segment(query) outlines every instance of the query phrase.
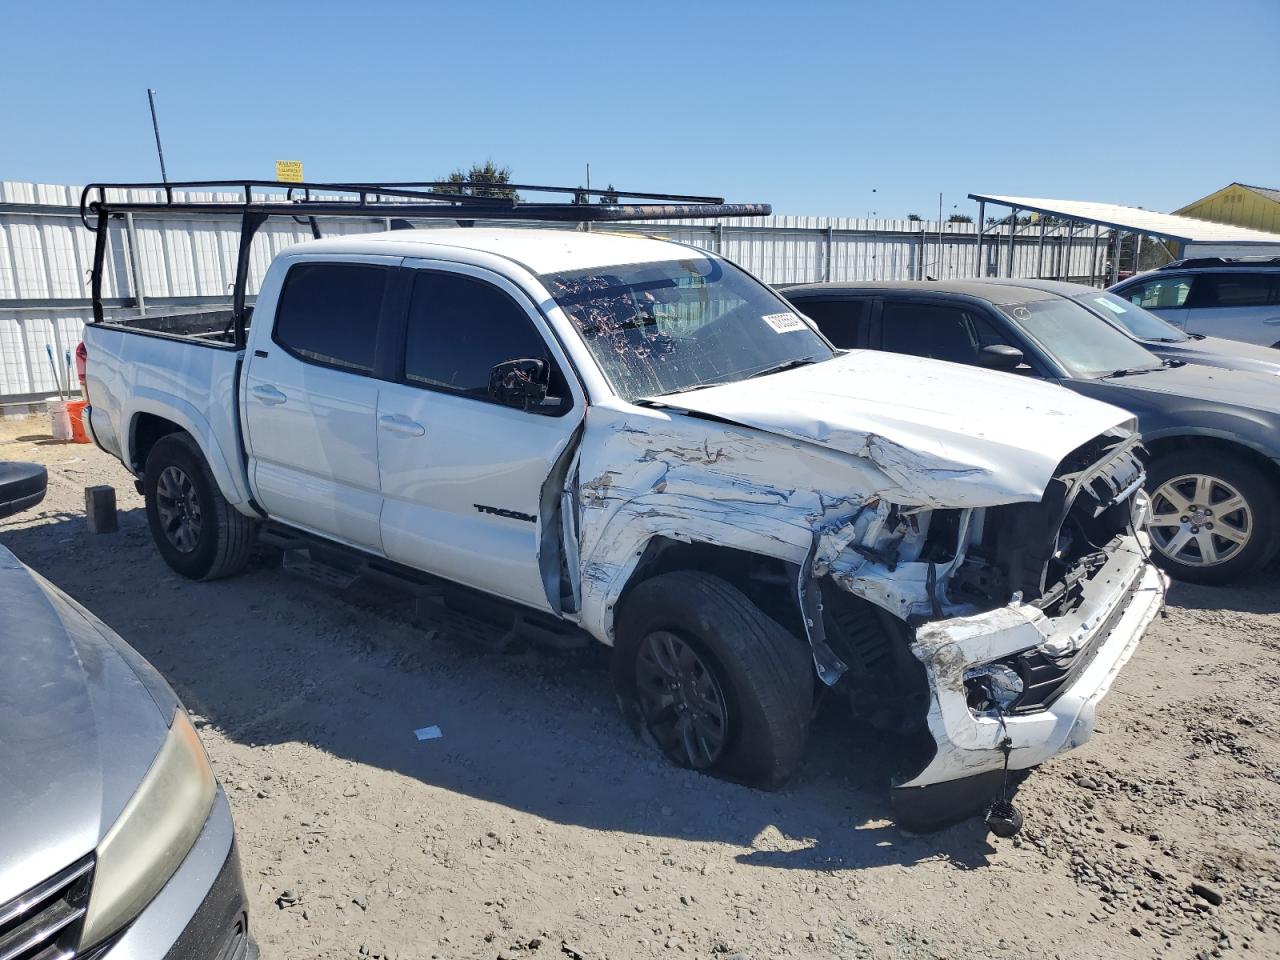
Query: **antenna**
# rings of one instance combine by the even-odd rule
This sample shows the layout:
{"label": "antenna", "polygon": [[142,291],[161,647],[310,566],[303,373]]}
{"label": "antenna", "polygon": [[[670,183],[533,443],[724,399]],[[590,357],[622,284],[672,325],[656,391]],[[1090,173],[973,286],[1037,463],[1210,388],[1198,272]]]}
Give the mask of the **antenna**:
{"label": "antenna", "polygon": [[156,91],[151,88],[147,89],[151,117],[163,182],[168,183],[167,173],[165,163],[158,126],[155,102],[155,97]]}

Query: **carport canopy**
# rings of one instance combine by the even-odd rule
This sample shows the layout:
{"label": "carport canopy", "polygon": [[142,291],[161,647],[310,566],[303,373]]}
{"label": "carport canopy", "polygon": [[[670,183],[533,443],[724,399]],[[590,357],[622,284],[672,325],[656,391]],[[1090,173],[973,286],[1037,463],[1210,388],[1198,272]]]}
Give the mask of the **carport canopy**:
{"label": "carport canopy", "polygon": [[[986,208],[988,204],[1009,208],[1010,238],[1017,230],[1017,216],[1023,212],[1040,214],[1067,225],[1072,232],[1079,226],[1093,226],[1095,239],[1101,227],[1115,231],[1117,239],[1122,233],[1158,238],[1168,243],[1174,256],[1179,258],[1193,254],[1201,256],[1225,256],[1280,255],[1280,235],[1242,227],[1111,203],[970,193],[969,198],[979,203],[978,231],[979,263],[986,224]],[[1119,268],[1118,256],[1112,263],[1112,282]]]}
{"label": "carport canopy", "polygon": [[1222,224],[1185,216],[1163,213],[1110,203],[991,195],[969,194],[970,198],[982,204],[990,203],[1020,211],[1034,212],[1084,224],[1091,224],[1160,238],[1184,244],[1270,244],[1280,246],[1280,235],[1227,224]]}

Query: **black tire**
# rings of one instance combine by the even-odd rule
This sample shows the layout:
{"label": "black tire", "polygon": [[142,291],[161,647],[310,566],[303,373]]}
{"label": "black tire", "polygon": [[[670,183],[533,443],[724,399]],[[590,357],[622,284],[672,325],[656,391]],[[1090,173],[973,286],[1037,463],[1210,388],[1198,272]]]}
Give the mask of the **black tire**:
{"label": "black tire", "polygon": [[[614,685],[625,717],[640,735],[663,752],[672,763],[770,790],[785,784],[801,763],[813,707],[814,673],[810,647],[767,616],[732,585],[717,577],[697,571],[678,571],[657,576],[632,589],[619,612],[612,672]],[[710,676],[705,682],[723,697],[722,722],[715,722],[714,708],[705,714],[722,733],[719,749],[701,755],[693,763],[691,750],[670,747],[670,730],[659,721],[666,715],[651,705],[664,694],[640,688],[640,678],[653,658],[645,658],[649,642],[672,635],[693,652]]]}
{"label": "black tire", "polygon": [[[1277,513],[1280,503],[1275,481],[1247,459],[1215,447],[1191,447],[1156,456],[1147,468],[1147,489],[1152,498],[1153,519],[1150,529],[1153,560],[1176,579],[1200,584],[1222,584],[1244,577],[1269,562],[1277,547]],[[1225,495],[1235,492],[1245,505],[1243,509],[1222,510],[1234,501]],[[1196,476],[1208,478],[1209,497],[1194,495],[1206,487],[1196,487]],[[1193,538],[1182,547],[1176,539],[1183,528],[1181,536]],[[1208,563],[1203,559],[1220,551],[1222,558]],[[1195,509],[1179,510],[1178,497]],[[1241,531],[1247,529],[1247,541],[1238,543]],[[1203,554],[1197,540],[1205,543]]]}
{"label": "black tire", "polygon": [[[153,538],[164,560],[176,572],[194,580],[210,580],[230,576],[242,570],[249,561],[257,536],[258,522],[240,513],[223,497],[197,444],[189,434],[180,432],[167,435],[158,440],[147,457],[143,484],[147,515]],[[180,488],[184,494],[179,510],[196,522],[180,526],[186,535],[174,534],[173,514],[175,498],[165,494]]]}

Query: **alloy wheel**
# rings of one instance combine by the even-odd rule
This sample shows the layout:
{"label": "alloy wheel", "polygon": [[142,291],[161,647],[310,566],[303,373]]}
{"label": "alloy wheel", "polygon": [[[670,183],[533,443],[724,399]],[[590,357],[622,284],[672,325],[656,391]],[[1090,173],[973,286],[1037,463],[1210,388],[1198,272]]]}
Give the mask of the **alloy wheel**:
{"label": "alloy wheel", "polygon": [[177,465],[169,465],[164,468],[158,478],[156,493],[156,505],[161,527],[168,542],[181,553],[192,553],[198,546],[202,523],[202,511],[195,487],[189,476]]}
{"label": "alloy wheel", "polygon": [[636,660],[636,677],[639,701],[647,726],[663,750],[673,762],[699,770],[711,769],[720,759],[726,746],[728,723],[727,702],[719,682],[706,661],[690,644],[672,632],[661,630],[648,634],[641,643]]}
{"label": "alloy wheel", "polygon": [[1171,561],[1188,566],[1213,566],[1230,560],[1246,547],[1252,537],[1254,525],[1252,512],[1247,501],[1233,486],[1219,478],[1202,474],[1188,474],[1168,479],[1152,495],[1152,517],[1149,530],[1154,546]]}

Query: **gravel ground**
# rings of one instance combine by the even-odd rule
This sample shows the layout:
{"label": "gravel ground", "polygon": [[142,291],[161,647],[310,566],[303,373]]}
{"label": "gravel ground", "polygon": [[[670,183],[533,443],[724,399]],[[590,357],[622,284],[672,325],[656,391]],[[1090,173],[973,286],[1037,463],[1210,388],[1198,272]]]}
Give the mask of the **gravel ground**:
{"label": "gravel ground", "polygon": [[[152,546],[141,500],[124,468],[91,446],[48,443],[46,420],[0,420],[0,459],[35,459],[50,465],[50,494],[36,510],[0,523],[0,543],[97,613],[166,675],[190,708],[234,810],[254,931],[266,959],[323,957],[486,958],[776,957],[925,958],[1280,956],[1280,580],[1275,571],[1239,588],[1172,588],[1167,618],[1158,620],[1100,711],[1095,740],[1031,775],[1017,794],[1028,823],[1019,839],[997,841],[975,820],[929,836],[908,836],[890,822],[882,778],[888,759],[848,734],[841,713],[819,716],[804,770],[786,790],[767,794],[669,768],[632,737],[615,710],[605,674],[607,650],[488,652],[456,618],[414,618],[406,598],[357,586],[340,591],[262,562],[233,580],[197,585],[171,574]],[[83,518],[83,487],[103,482],[117,487],[121,531],[91,536]],[[413,731],[433,724],[443,737],[419,741]]]}

